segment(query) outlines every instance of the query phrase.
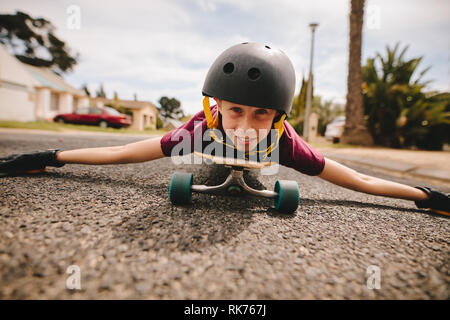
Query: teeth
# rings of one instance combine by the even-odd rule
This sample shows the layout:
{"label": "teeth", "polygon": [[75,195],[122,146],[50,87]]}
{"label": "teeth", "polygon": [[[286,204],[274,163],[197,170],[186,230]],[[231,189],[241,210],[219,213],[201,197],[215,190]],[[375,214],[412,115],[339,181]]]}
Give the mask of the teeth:
{"label": "teeth", "polygon": [[243,142],[247,142],[246,143],[256,140],[254,139],[246,139],[240,138],[238,137],[239,140]]}

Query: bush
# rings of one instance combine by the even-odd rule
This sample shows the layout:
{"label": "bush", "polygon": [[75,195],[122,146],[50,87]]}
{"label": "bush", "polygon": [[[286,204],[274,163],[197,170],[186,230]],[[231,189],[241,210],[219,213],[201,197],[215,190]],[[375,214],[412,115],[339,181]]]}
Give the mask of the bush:
{"label": "bush", "polygon": [[159,116],[157,116],[156,123],[156,129],[160,129],[163,128],[164,124],[162,120],[161,120]]}
{"label": "bush", "polygon": [[388,46],[385,59],[378,52],[375,58],[369,58],[363,68],[363,92],[365,113],[368,118],[368,127],[376,144],[394,148],[413,147],[430,150],[441,150],[444,143],[449,143],[450,119],[449,93],[438,94],[434,93],[425,93],[423,90],[428,82],[421,82],[421,78],[429,68],[422,70],[414,80],[412,76],[416,73],[422,57],[404,61],[403,57],[408,47],[405,47],[397,56],[398,44],[391,50]]}

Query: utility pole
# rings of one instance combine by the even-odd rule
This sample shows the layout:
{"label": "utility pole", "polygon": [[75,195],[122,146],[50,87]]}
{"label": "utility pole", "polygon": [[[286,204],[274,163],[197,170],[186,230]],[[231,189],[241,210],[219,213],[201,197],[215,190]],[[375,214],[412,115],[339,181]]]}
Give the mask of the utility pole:
{"label": "utility pole", "polygon": [[310,132],[309,118],[311,113],[312,101],[312,85],[313,79],[312,72],[313,62],[313,58],[314,40],[315,30],[318,26],[318,23],[310,23],[309,26],[311,28],[312,34],[311,42],[310,63],[309,78],[307,88],[306,106],[303,133],[304,140],[307,142],[309,141],[309,130]]}

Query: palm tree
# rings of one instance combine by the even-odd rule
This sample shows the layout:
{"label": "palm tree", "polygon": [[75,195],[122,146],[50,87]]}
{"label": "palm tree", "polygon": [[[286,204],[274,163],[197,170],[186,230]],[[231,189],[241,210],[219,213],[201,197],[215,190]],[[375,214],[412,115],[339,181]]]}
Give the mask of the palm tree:
{"label": "palm tree", "polygon": [[364,0],[351,0],[350,25],[349,60],[348,78],[347,83],[348,89],[346,105],[346,122],[343,135],[341,139],[343,143],[362,145],[373,145],[373,140],[365,124],[364,116],[362,90],[361,52],[362,40],[362,32],[364,8]]}
{"label": "palm tree", "polygon": [[378,52],[374,58],[368,58],[366,64],[363,68],[363,92],[365,113],[368,117],[368,127],[377,145],[399,148],[415,146],[423,149],[436,150],[442,149],[443,144],[450,140],[450,93],[424,92],[425,87],[431,81],[422,81],[423,76],[431,67],[419,70],[419,65],[424,57],[408,59],[403,58],[409,46],[404,47],[399,53],[399,42],[392,49],[387,45],[385,57]]}

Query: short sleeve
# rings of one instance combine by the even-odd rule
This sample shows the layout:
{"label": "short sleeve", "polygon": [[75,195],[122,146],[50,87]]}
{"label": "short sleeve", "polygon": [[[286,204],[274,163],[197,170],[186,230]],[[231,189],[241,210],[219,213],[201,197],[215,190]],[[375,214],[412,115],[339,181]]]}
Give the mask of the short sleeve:
{"label": "short sleeve", "polygon": [[[177,128],[172,130],[164,135],[161,139],[161,148],[165,156],[171,156],[172,150],[176,145],[182,142],[186,138],[190,139],[190,144],[189,150],[182,149],[183,151],[183,155],[190,153],[194,150],[194,140],[197,136],[201,139],[203,132],[205,132],[207,128],[207,123],[205,115],[203,111],[200,111],[192,117],[189,121],[185,123],[181,126]],[[217,105],[211,107],[211,112],[214,117],[217,110]]]}
{"label": "short sleeve", "polygon": [[280,140],[280,164],[294,169],[304,174],[312,176],[318,175],[322,172],[325,165],[325,161],[324,157],[321,153],[311,146],[301,138],[290,124],[286,121],[284,121],[284,133]]}

